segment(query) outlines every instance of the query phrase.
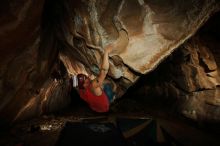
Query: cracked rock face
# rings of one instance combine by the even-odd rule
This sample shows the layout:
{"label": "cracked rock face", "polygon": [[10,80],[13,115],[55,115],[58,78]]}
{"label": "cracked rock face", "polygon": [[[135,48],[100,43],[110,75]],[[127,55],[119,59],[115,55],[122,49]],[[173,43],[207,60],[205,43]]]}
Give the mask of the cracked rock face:
{"label": "cracked rock face", "polygon": [[[182,45],[174,52],[162,63],[159,66],[156,70],[141,78],[141,79],[131,91],[130,89],[128,94],[132,97],[143,98],[144,102],[149,102],[153,99],[159,102],[163,101],[168,103],[172,101],[175,103],[175,110],[177,110],[183,115],[196,121],[215,122],[219,122],[220,118],[219,117],[220,104],[219,91],[220,80],[219,67],[219,38],[218,40],[220,34],[217,30],[217,26],[219,25],[219,12],[217,15],[213,16],[209,22],[195,35],[192,37]],[[214,24],[215,26],[210,27],[210,23],[212,25]]]}
{"label": "cracked rock face", "polygon": [[[0,115],[3,120],[19,120],[49,112],[59,109],[67,105],[70,99],[68,95],[69,89],[69,77],[71,74],[84,73],[96,76],[99,71],[99,66],[104,47],[111,43],[115,43],[115,49],[110,55],[110,68],[107,79],[116,85],[117,97],[121,97],[125,93],[127,89],[137,81],[142,74],[146,74],[153,70],[166,58],[187,39],[193,35],[208,19],[210,15],[219,10],[219,3],[214,0],[190,0],[186,1],[178,0],[159,1],[151,0],[146,1],[142,0],[80,0],[76,1],[48,0],[33,1],[29,0],[17,2],[13,0],[9,2],[4,0],[2,1],[0,17],[0,36],[1,40],[0,45],[1,54],[0,61],[0,98],[2,102],[0,104]],[[205,81],[197,83],[196,81],[181,87],[191,92],[198,87],[205,88],[213,88],[217,82],[213,80],[205,79]],[[215,70],[217,66],[206,57],[206,49],[202,49],[200,53],[203,62],[208,70]],[[184,72],[182,78],[192,78],[191,72]],[[183,66],[182,70],[192,70],[193,66]],[[203,75],[197,67],[194,71],[199,73],[198,78]],[[211,72],[209,76],[215,76],[215,73]],[[178,82],[178,76],[175,81]]]}
{"label": "cracked rock face", "polygon": [[[71,8],[71,12],[67,12],[73,17],[68,30],[72,33],[64,35],[67,38],[70,45],[74,46],[77,51],[80,55],[83,64],[85,68],[94,74],[100,62],[100,57],[105,46],[111,42],[115,43],[115,50],[111,53],[110,68],[109,76],[114,79],[119,79],[119,82],[125,86],[125,88],[118,87],[118,91],[119,97],[139,78],[139,74],[145,74],[151,71],[176,48],[197,31],[197,30],[209,17],[212,13],[218,9],[218,4],[214,1],[173,1],[171,0],[167,2],[157,1],[148,1],[146,2],[142,0],[137,1],[129,0],[127,1],[123,0],[103,1],[99,0],[93,1],[83,1],[83,0],[72,6]],[[75,69],[72,68],[67,57],[67,60],[62,59],[65,65],[71,67],[67,69],[70,74],[74,74]],[[70,52],[68,51],[64,49],[64,52]]]}
{"label": "cracked rock face", "polygon": [[[74,32],[73,37],[81,36],[84,39],[87,45],[98,49],[103,47],[112,42],[116,42],[116,49],[110,56],[118,56],[129,69],[143,74],[148,72],[155,68],[156,66],[178,46],[189,37],[205,22],[212,12],[216,10],[217,7],[215,1],[174,1],[170,0],[165,2],[159,1],[148,1],[146,2],[142,0],[135,1],[131,0],[126,1],[124,0],[118,1],[120,0],[107,1],[103,2],[98,0],[94,1],[82,1],[74,6]],[[133,82],[136,81],[122,74],[122,76],[129,79]]]}

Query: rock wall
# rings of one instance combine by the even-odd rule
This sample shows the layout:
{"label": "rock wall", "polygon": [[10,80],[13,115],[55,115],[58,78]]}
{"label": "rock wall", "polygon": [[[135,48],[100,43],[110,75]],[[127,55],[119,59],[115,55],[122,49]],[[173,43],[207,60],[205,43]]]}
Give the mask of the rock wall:
{"label": "rock wall", "polygon": [[[157,67],[159,63],[165,59],[169,55],[181,44],[188,38],[194,34],[197,30],[209,17],[213,13],[218,10],[219,4],[214,1],[174,1],[170,0],[165,2],[161,1],[148,1],[146,2],[142,0],[136,1],[129,0],[127,1],[121,0],[107,1],[103,2],[98,0],[94,1],[83,1],[70,5],[69,9],[71,10],[68,14],[72,15],[73,20],[69,20],[70,24],[68,34],[64,35],[69,44],[74,48],[75,55],[70,55],[73,49],[66,50],[64,47],[62,51],[65,57],[64,63],[67,68],[69,74],[74,74],[77,69],[80,72],[88,72],[88,74],[96,74],[99,67],[100,59],[104,47],[110,43],[115,43],[116,49],[111,53],[110,57],[111,65],[109,75],[110,79],[116,80],[119,85],[117,89],[118,97],[124,94],[128,88],[137,81],[141,74],[145,74],[151,71]],[[70,58],[76,58],[77,61],[81,60],[78,66],[84,66],[83,70],[81,71],[76,68],[72,68]]]}
{"label": "rock wall", "polygon": [[[220,83],[219,64],[217,64],[219,54],[217,50],[215,50],[219,48],[219,42],[215,41],[218,36],[211,36],[214,34],[205,34],[201,31],[187,41],[168,57],[164,62],[159,65],[157,69],[147,75],[141,77],[135,86],[131,88],[126,96],[139,98],[139,100],[146,102],[153,100],[159,100],[158,102],[162,101],[165,103],[170,103],[166,106],[171,106],[170,102],[174,106],[176,111],[189,118],[197,121],[216,122],[220,120],[219,112],[220,108],[219,87]],[[208,25],[203,27],[209,27]],[[219,19],[219,16],[216,17]],[[216,29],[216,27],[212,29]]]}
{"label": "rock wall", "polygon": [[[47,31],[49,26],[46,24],[42,24],[43,19],[46,19],[44,10],[47,5],[43,0],[25,0],[20,1],[1,1],[0,34],[1,41],[0,44],[0,98],[0,122],[7,122],[25,119],[36,116],[56,110],[66,106],[70,102],[70,98],[68,94],[68,78],[66,81],[67,74],[66,70],[62,69],[62,65],[58,58],[58,50],[55,46],[57,45],[52,41],[55,36]],[[46,38],[48,34],[50,37]]]}

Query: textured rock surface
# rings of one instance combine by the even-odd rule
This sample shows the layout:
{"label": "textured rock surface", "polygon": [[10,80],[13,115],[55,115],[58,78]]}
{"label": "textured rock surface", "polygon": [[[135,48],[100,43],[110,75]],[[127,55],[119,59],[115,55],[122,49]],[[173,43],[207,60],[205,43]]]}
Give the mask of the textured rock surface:
{"label": "textured rock surface", "polygon": [[[139,73],[146,73],[152,70],[178,46],[185,40],[197,31],[198,28],[209,18],[210,14],[217,10],[219,5],[214,1],[173,1],[171,0],[167,2],[157,1],[149,1],[145,2],[141,0],[137,1],[128,0],[128,1],[119,0],[109,1],[85,1],[81,0],[71,8],[72,12],[73,20],[73,25],[70,25],[69,31],[73,30],[71,34],[66,34],[65,38],[68,38],[70,45],[74,46],[78,55],[76,54],[68,58],[80,58],[85,67],[86,70],[94,73],[99,65],[102,48],[111,42],[115,43],[116,48],[111,55],[111,67],[109,75],[113,78],[119,80],[118,82],[125,87],[118,86],[117,92],[119,97],[139,78]],[[68,52],[65,56],[70,52],[64,48],[64,52]],[[69,68],[68,70],[69,74],[73,73]],[[88,54],[85,56],[82,54]]]}
{"label": "textured rock surface", "polygon": [[115,0],[113,1],[107,1],[103,2],[99,1],[80,2],[74,9],[76,14],[74,17],[74,24],[75,36],[79,35],[85,39],[87,45],[102,47],[111,42],[116,41],[117,50],[111,54],[117,56],[131,69],[141,73],[146,73],[152,70],[164,57],[168,55],[180,44],[194,33],[209,16],[212,12],[216,10],[217,6],[214,1],[172,1],[172,0],[164,2],[160,1],[151,1],[145,2],[141,0],[137,1],[127,0],[129,1],[121,1]]}
{"label": "textured rock surface", "polygon": [[219,43],[216,42],[215,37],[210,38],[208,34],[205,35],[206,39],[203,38],[203,34],[197,33],[201,36],[196,35],[179,47],[173,54],[168,57],[166,61],[161,64],[155,71],[141,78],[141,79],[133,89],[134,91],[131,92],[130,96],[147,98],[149,99],[145,99],[147,102],[153,99],[156,99],[160,101],[174,102],[176,109],[185,116],[189,118],[193,119],[197,121],[204,121],[208,122],[212,121],[220,121],[219,112],[220,108],[219,87],[220,83],[219,68],[219,64],[216,64],[217,56],[220,54],[215,51],[218,47]]}
{"label": "textured rock surface", "polygon": [[206,121],[211,122],[209,121],[219,122],[220,118],[220,102],[219,93],[219,89],[215,89],[217,90],[207,90],[191,93],[193,94],[188,95],[182,103],[182,110],[181,108],[183,115],[185,115],[187,117],[197,121]]}
{"label": "textured rock surface", "polygon": [[[1,41],[0,44],[0,96],[0,117],[1,121],[24,119],[39,115],[43,113],[52,111],[54,109],[59,109],[66,105],[69,101],[67,94],[68,94],[66,86],[62,83],[65,79],[55,81],[55,77],[51,75],[51,70],[59,72],[63,71],[58,67],[56,70],[58,52],[56,48],[53,48],[54,44],[50,44],[51,38],[45,39],[47,32],[45,32],[45,26],[41,25],[43,19],[42,16],[44,4],[44,1],[34,0],[35,1],[30,0],[26,1],[1,1],[0,34]],[[43,30],[43,35],[41,35],[41,30]],[[64,73],[61,78],[65,78]]]}
{"label": "textured rock surface", "polygon": [[[190,0],[186,1],[178,0],[160,1],[126,0],[83,0],[73,1],[69,0],[65,1],[59,0],[42,0],[10,1],[2,0],[0,8],[0,52],[0,118],[3,120],[15,120],[24,119],[61,108],[69,103],[68,87],[68,83],[69,74],[75,74],[81,72],[95,75],[98,71],[103,49],[107,44],[114,42],[117,48],[110,56],[111,65],[108,80],[112,81],[117,84],[117,96],[121,97],[131,85],[135,83],[140,76],[151,71],[189,37],[193,35],[198,29],[209,17],[213,13],[219,9],[219,4],[214,0]],[[218,83],[217,72],[211,72],[209,77],[198,66],[198,59],[195,59],[190,65],[181,65],[183,84],[180,84],[180,88],[190,92],[197,89],[208,89],[213,88]],[[216,64],[206,57],[207,48],[199,52],[204,56],[202,61],[209,70],[216,70]],[[195,49],[191,57],[198,58],[198,54]],[[198,81],[193,80],[192,77],[200,78],[204,76],[204,80]],[[182,80],[176,76],[175,80],[177,83]],[[215,76],[211,81],[210,76]],[[183,48],[187,51],[187,45]],[[172,87],[168,88],[171,90],[176,87]],[[189,72],[185,71],[189,68]]]}

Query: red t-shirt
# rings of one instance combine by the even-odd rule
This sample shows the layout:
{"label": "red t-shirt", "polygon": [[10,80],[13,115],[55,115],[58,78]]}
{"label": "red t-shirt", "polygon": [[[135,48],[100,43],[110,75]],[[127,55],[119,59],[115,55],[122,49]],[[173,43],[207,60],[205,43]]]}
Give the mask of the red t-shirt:
{"label": "red t-shirt", "polygon": [[94,95],[91,90],[91,83],[87,88],[83,90],[84,89],[80,89],[79,92],[81,98],[88,103],[91,109],[97,112],[107,112],[109,109],[109,101],[107,96],[104,91],[103,91],[101,95],[99,96]]}

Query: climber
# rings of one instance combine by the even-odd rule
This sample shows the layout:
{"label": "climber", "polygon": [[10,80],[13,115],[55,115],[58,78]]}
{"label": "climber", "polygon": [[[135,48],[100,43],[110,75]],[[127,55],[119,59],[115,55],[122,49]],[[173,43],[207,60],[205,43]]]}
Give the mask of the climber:
{"label": "climber", "polygon": [[101,68],[97,77],[94,79],[93,80],[89,78],[90,77],[84,74],[78,74],[77,76],[73,76],[72,78],[72,82],[74,87],[78,87],[77,89],[80,96],[84,101],[88,103],[89,107],[93,110],[97,112],[108,112],[109,110],[110,103],[113,101],[114,94],[113,92],[110,84],[104,84],[104,81],[108,72],[109,66],[109,54],[112,50],[113,46],[112,45],[108,45],[104,50],[104,54],[103,56]]}

